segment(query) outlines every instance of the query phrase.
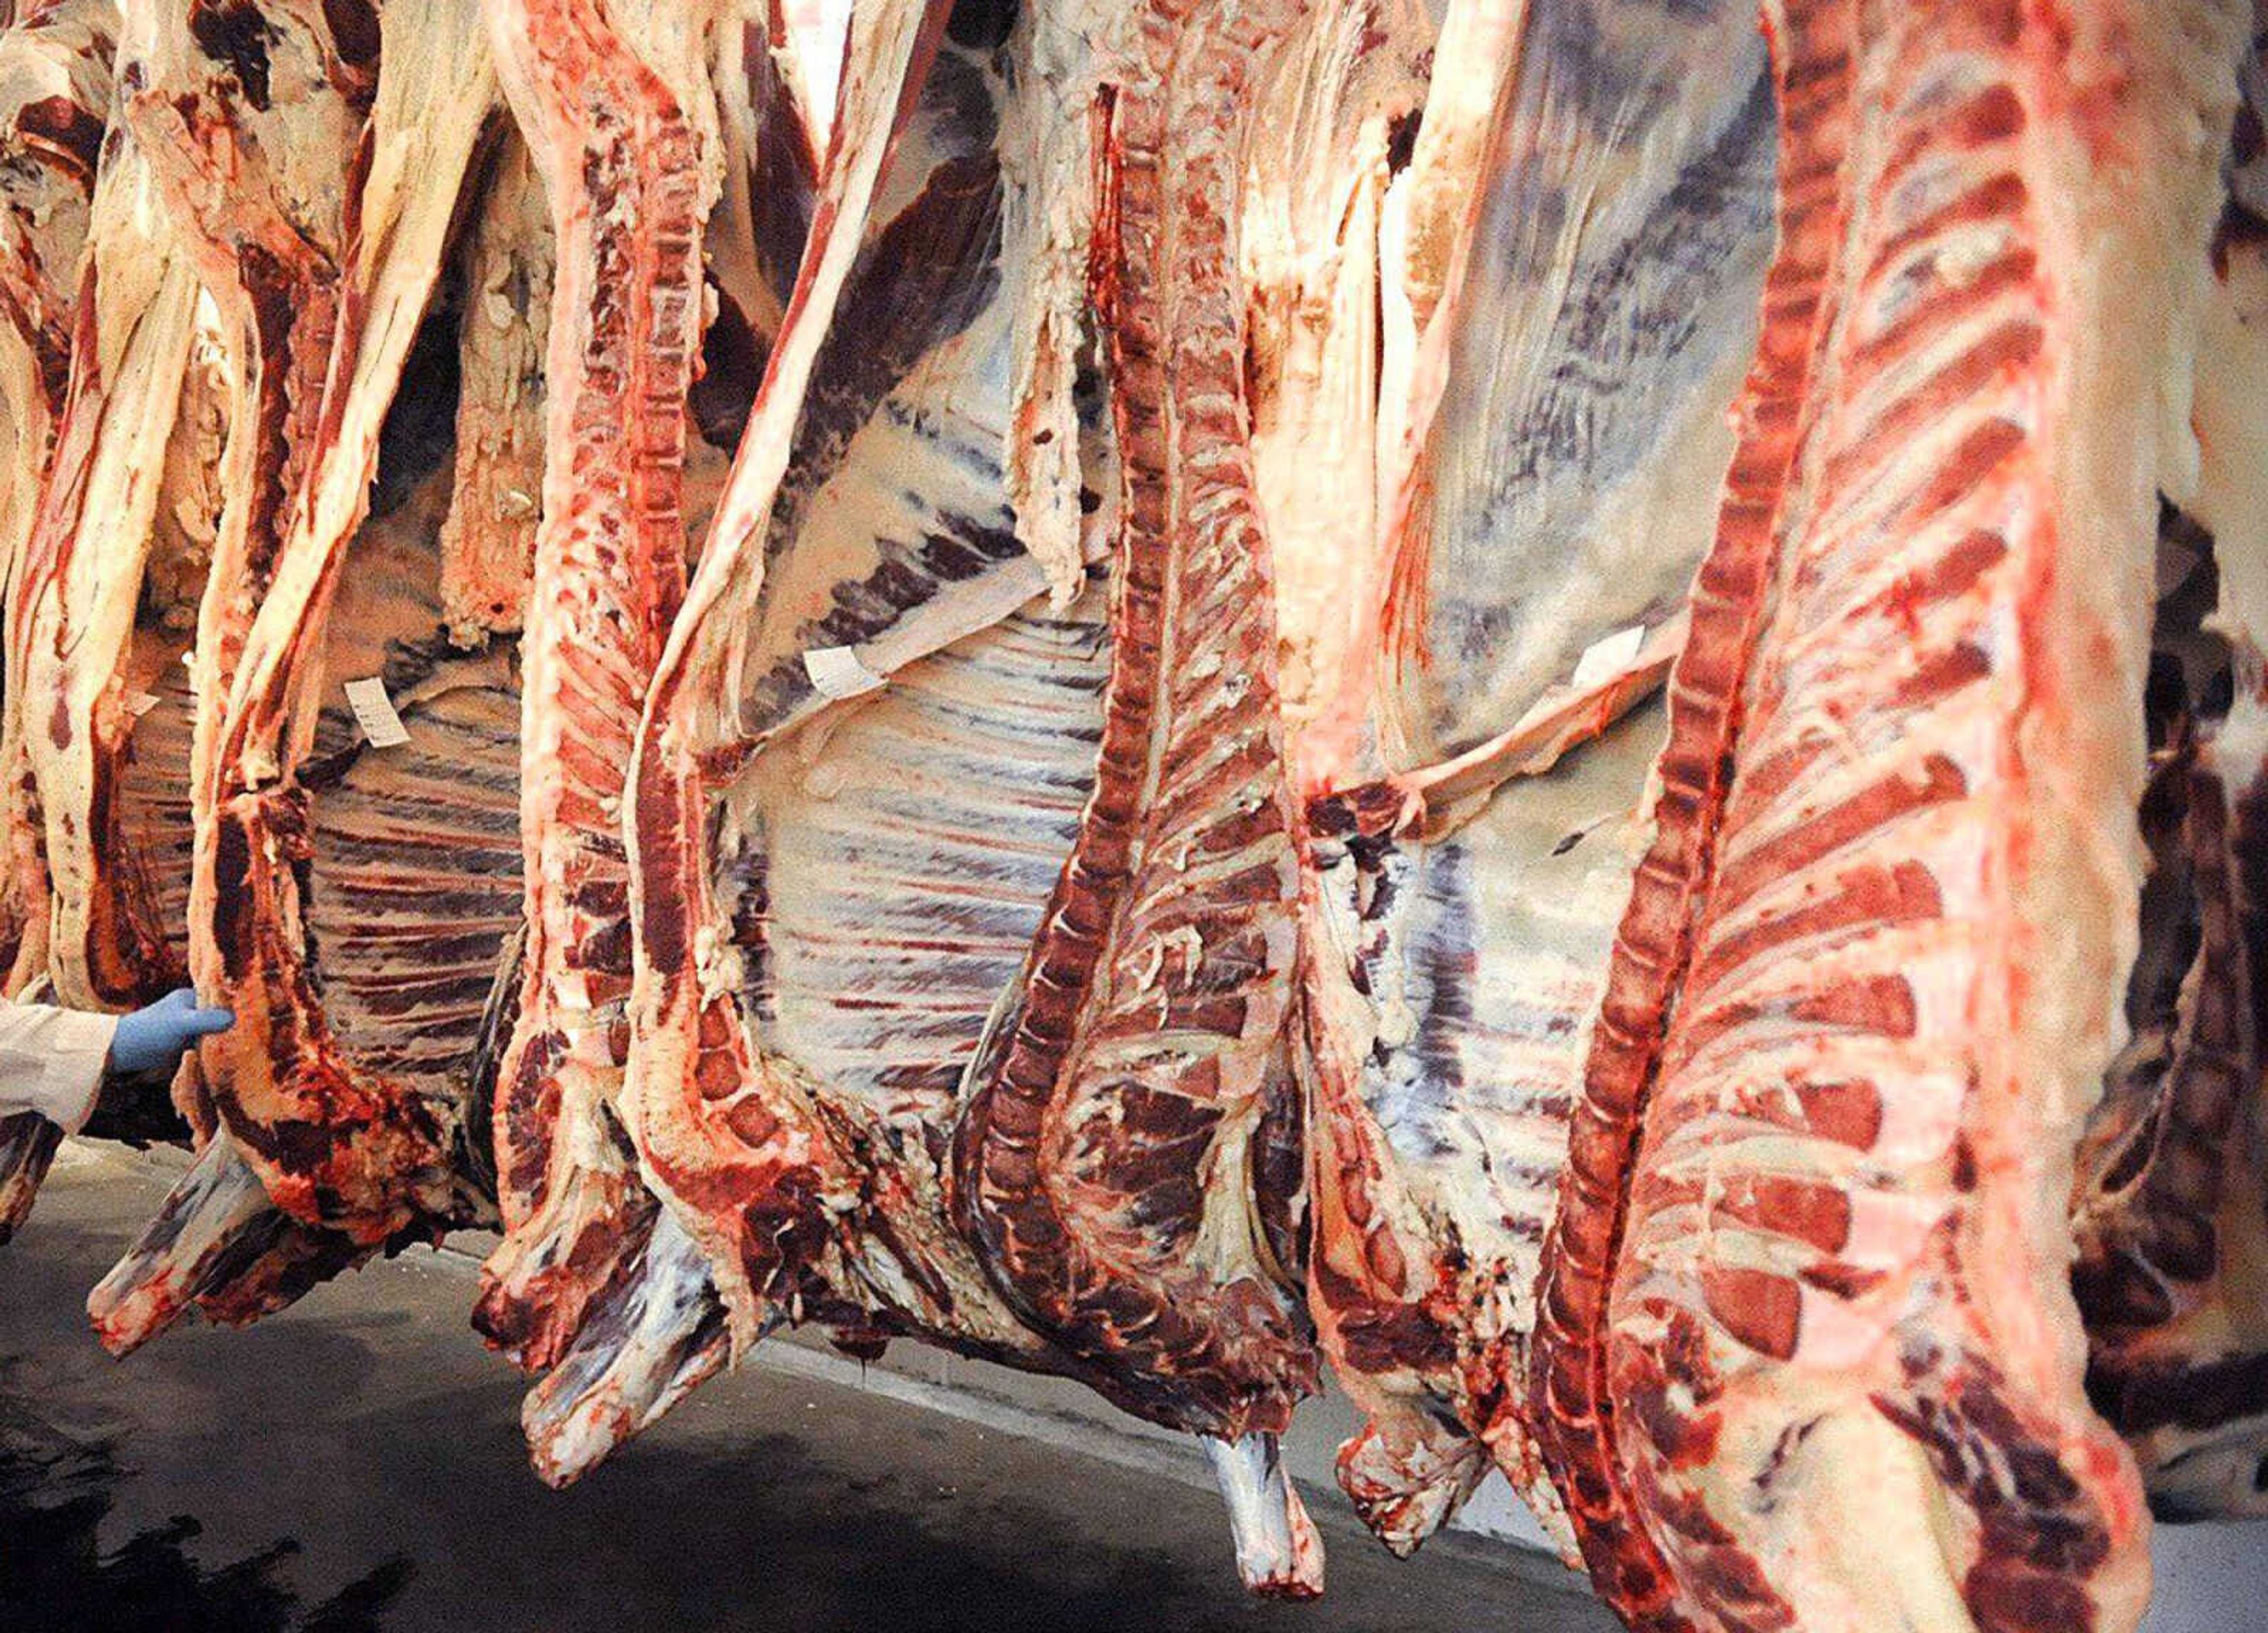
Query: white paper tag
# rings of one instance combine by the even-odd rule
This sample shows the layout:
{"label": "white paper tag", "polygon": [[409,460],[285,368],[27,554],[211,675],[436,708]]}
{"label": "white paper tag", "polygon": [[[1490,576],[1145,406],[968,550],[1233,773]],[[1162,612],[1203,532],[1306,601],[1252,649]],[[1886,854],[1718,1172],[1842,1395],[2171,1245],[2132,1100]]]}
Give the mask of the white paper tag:
{"label": "white paper tag", "polygon": [[1572,685],[1580,691],[1605,682],[1626,669],[1642,649],[1646,633],[1646,626],[1636,625],[1599,639],[1583,652],[1574,671]]}
{"label": "white paper tag", "polygon": [[408,744],[409,737],[386,690],[381,678],[372,677],[344,681],[343,688],[350,708],[368,743],[373,747],[383,748]]}
{"label": "white paper tag", "polygon": [[807,650],[801,655],[806,673],[814,687],[827,698],[839,700],[860,695],[884,685],[883,678],[868,670],[850,646]]}

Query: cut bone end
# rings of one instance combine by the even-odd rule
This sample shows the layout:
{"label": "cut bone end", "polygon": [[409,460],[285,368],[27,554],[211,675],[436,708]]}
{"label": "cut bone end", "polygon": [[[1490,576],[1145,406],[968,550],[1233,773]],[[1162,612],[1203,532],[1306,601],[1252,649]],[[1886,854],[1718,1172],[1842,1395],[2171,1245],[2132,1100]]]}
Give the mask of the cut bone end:
{"label": "cut bone end", "polygon": [[526,1372],[548,1372],[566,1358],[610,1283],[620,1279],[624,1262],[637,1252],[648,1227],[652,1205],[631,1203],[624,1187],[573,1187],[577,1200],[553,1210],[548,1222],[540,1218],[526,1232],[508,1235],[483,1267],[482,1292],[471,1322],[488,1343]]}
{"label": "cut bone end", "polygon": [[58,1126],[32,1113],[0,1121],[0,1247],[7,1244],[29,1214],[40,1186],[60,1145],[63,1132]]}
{"label": "cut bone end", "polygon": [[1337,1481],[1365,1525],[1396,1558],[1409,1558],[1463,1505],[1491,1466],[1484,1447],[1473,1438],[1393,1434],[1374,1420],[1341,1446],[1336,1461]]}
{"label": "cut bone end", "polygon": [[113,1356],[123,1357],[170,1327],[202,1294],[221,1286],[232,1269],[244,1267],[268,1253],[289,1221],[269,1201],[257,1177],[226,1137],[216,1137],[173,1189],[149,1225],[89,1296],[87,1310],[99,1341]]}
{"label": "cut bone end", "polygon": [[595,1306],[559,1365],[528,1394],[521,1417],[534,1471],[554,1489],[571,1484],[666,1412],[725,1365],[728,1349],[725,1311],[698,1248],[666,1212],[657,1220],[641,1260],[627,1278]]}
{"label": "cut bone end", "polygon": [[1206,1438],[1204,1444],[1226,1503],[1241,1580],[1248,1591],[1263,1598],[1306,1600],[1321,1596],[1324,1584],[1324,1558],[1321,1538],[1283,1468],[1276,1435],[1250,1434],[1231,1443]]}

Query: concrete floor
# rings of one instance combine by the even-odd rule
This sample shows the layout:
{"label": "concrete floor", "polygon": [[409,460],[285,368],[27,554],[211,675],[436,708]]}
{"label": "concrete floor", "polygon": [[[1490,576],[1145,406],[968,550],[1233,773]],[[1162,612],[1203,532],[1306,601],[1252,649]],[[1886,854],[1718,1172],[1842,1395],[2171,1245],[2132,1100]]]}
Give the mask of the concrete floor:
{"label": "concrete floor", "polygon": [[1614,1629],[1616,1623],[1550,1561],[1477,1538],[1443,1536],[1410,1563],[1395,1563],[1362,1534],[1344,1509],[1311,1493],[1329,1549],[1329,1595],[1320,1604],[1286,1607],[1247,1602],[1237,1589],[1218,1501],[1205,1490],[813,1377],[752,1371],[716,1381],[607,1467],[566,1494],[547,1491],[525,1469],[517,1423],[520,1384],[468,1332],[469,1262],[422,1252],[322,1288],[290,1313],[238,1333],[184,1327],[120,1365],[103,1357],[86,1333],[81,1301],[162,1194],[164,1170],[118,1156],[79,1157],[59,1166],[28,1227],[0,1257],[0,1627],[19,1633],[310,1629],[312,1633],[764,1629],[764,1633],[1298,1629],[1304,1633]]}

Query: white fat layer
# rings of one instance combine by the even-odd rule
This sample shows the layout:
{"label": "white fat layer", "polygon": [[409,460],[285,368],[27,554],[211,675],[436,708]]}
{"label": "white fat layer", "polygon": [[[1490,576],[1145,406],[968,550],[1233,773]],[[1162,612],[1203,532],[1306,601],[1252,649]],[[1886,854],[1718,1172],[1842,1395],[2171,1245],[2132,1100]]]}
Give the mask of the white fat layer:
{"label": "white fat layer", "polygon": [[[285,725],[286,698],[313,700],[320,689],[298,632],[317,623],[336,577],[335,563],[366,513],[382,425],[425,305],[439,275],[460,188],[498,94],[485,24],[472,0],[428,0],[426,4],[388,9],[381,20],[383,66],[368,128],[370,166],[361,195],[356,260],[348,271],[360,294],[344,307],[364,320],[350,375],[332,387],[343,393],[337,434],[317,452],[268,594],[255,615],[229,699],[232,716],[259,723],[247,743],[259,771],[280,769],[276,732]],[[302,705],[286,755],[304,751],[313,710]]]}
{"label": "white fat layer", "polygon": [[1238,250],[1246,313],[1253,474],[1275,566],[1280,702],[1287,725],[1297,731],[1334,699],[1378,597],[1380,366],[1381,234],[1391,129],[1414,116],[1424,91],[1413,64],[1432,39],[1429,24],[1409,7],[1345,0],[1317,9],[1300,40],[1278,56],[1273,85],[1263,93],[1271,114],[1255,129],[1247,152]]}
{"label": "white fat layer", "polygon": [[98,1008],[87,964],[98,875],[109,859],[96,856],[87,811],[96,782],[96,718],[127,660],[159,514],[166,457],[190,364],[200,291],[178,237],[166,224],[151,171],[139,147],[129,144],[105,173],[95,195],[90,248],[98,354],[87,361],[110,390],[84,407],[86,426],[58,456],[85,460],[84,498],[76,518],[54,511],[52,547],[79,530],[75,521],[100,519],[102,548],[71,548],[64,573],[35,604],[20,680],[26,695],[58,698],[74,726],[60,747],[49,732],[26,733],[25,741],[44,814],[52,916],[49,969],[62,1003]]}
{"label": "white fat layer", "polygon": [[1422,594],[1397,609],[1397,668],[1382,702],[1388,762],[1398,769],[1442,761],[1501,730],[1571,672],[1586,647],[1618,628],[1665,622],[1682,603],[1714,524],[1717,495],[1733,445],[1724,416],[1753,349],[1762,278],[1771,246],[1772,115],[1754,15],[1734,4],[1702,8],[1672,21],[1592,3],[1535,8],[1528,18],[1501,149],[1490,156],[1473,250],[1456,293],[1445,384],[1417,478],[1431,492]]}
{"label": "white fat layer", "polygon": [[543,376],[556,249],[547,200],[526,143],[515,128],[501,135],[488,187],[460,255],[466,288],[459,341],[460,379],[453,495],[440,537],[443,611],[453,642],[475,645],[487,632],[515,630],[521,626],[541,504],[545,405]]}
{"label": "white fat layer", "polygon": [[1130,10],[1103,0],[1072,0],[1020,9],[1012,48],[1027,70],[1004,116],[999,145],[1003,175],[1003,242],[1020,251],[1005,258],[1006,305],[1014,313],[1011,404],[999,451],[1017,534],[1046,577],[1057,612],[1069,607],[1083,582],[1085,552],[1080,498],[1083,478],[1073,388],[1086,320],[1087,282],[1094,221],[1098,69]]}
{"label": "white fat layer", "polygon": [[2228,248],[2225,277],[2205,279],[2192,419],[2200,452],[2200,475],[2188,510],[2213,535],[2222,592],[2214,623],[2236,644],[2242,674],[2257,688],[2268,657],[2268,416],[2260,411],[2261,392],[2268,381],[2268,246],[2247,243]]}
{"label": "white fat layer", "polygon": [[893,118],[923,20],[924,7],[914,0],[884,0],[853,11],[833,143],[828,151],[817,220],[826,227],[807,247],[796,295],[714,518],[700,567],[673,629],[659,673],[663,680],[681,671],[721,678],[725,698],[742,695],[747,666],[742,633],[764,577],[763,547],[818,354],[852,266],[883,179]]}

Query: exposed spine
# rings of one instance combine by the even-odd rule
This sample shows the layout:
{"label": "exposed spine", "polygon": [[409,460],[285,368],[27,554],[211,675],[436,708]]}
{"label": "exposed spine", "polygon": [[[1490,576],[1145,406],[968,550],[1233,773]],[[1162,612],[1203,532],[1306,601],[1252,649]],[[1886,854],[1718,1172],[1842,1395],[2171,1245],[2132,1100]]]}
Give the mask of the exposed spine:
{"label": "exposed spine", "polygon": [[[710,1260],[740,1348],[770,1328],[777,1304],[792,1299],[831,1229],[829,1203],[852,1188],[803,1094],[766,1063],[743,1027],[726,980],[730,960],[705,863],[712,791],[701,751],[736,734],[718,719],[712,688],[738,702],[740,648],[766,570],[766,543],[821,349],[855,263],[891,151],[932,63],[951,8],[941,0],[884,0],[854,13],[842,102],[804,260],[702,560],[647,696],[630,781],[632,805],[623,828],[630,846],[634,959],[630,1052],[621,1104],[645,1175]],[[754,746],[740,740],[728,751],[744,758]]]}
{"label": "exposed spine", "polygon": [[[1822,73],[1849,136],[1829,176],[1842,194],[1813,285],[1808,369],[1778,459],[1778,517],[1739,505],[1743,468],[1772,438],[1750,430],[1675,691],[1655,850],[1641,872],[1597,1033],[1545,1283],[1547,1327],[1530,1407],[1557,1460],[1596,1577],[1635,1625],[1739,1629],[1971,1625],[1985,1633],[2131,1628],[2147,1587],[2140,1496],[2132,1464],[2080,1395],[2079,1328],[2066,1290],[2071,1145],[2107,1060],[2132,920],[2132,830],[2157,479],[2178,454],[2155,399],[2184,357],[2212,195],[2206,133],[2229,105],[2233,8],[2102,5],[2052,26],[2031,11],[1944,3],[1791,11],[1780,20],[1789,203],[1813,175],[1799,129]],[[2167,314],[2147,340],[2123,335],[2114,309],[2141,293]],[[1734,669],[1709,638],[1727,604],[1744,610]],[[1804,237],[1783,217],[1783,271]]]}
{"label": "exposed spine", "polygon": [[1101,1369],[1099,1387],[1146,1416],[1226,1438],[1280,1428],[1316,1378],[1314,1350],[1258,1232],[1267,1199],[1249,1200],[1264,1120],[1288,1089],[1286,1041],[1297,938],[1300,824],[1285,775],[1276,699],[1273,588],[1248,445],[1235,225],[1243,116],[1273,43],[1300,19],[1296,4],[1210,5],[1173,0],[1147,8],[1137,24],[1135,83],[1119,88],[1108,130],[1096,277],[1108,336],[1123,508],[1114,560],[1113,659],[1095,791],[1027,966],[1020,997],[981,1067],[959,1147],[959,1204],[1004,1291],[1071,1353]]}
{"label": "exposed spine", "polygon": [[[648,1206],[633,1170],[602,1133],[627,1052],[624,1006],[631,982],[627,867],[620,835],[624,783],[644,693],[684,588],[683,482],[688,402],[703,330],[701,232],[718,188],[714,143],[680,102],[677,88],[640,57],[636,37],[590,0],[505,0],[490,7],[492,37],[551,196],[558,268],[549,353],[544,503],[523,656],[522,810],[527,938],[519,1023],[501,1072],[496,1139],[505,1240],[489,1263],[477,1324],[530,1368],[555,1361],[631,1247]],[[700,43],[706,31],[688,24],[669,44]]]}
{"label": "exposed spine", "polygon": [[1850,119],[1851,18],[1841,0],[1804,0],[1769,15],[1781,128],[1778,252],[1765,286],[1758,355],[1735,412],[1741,438],[1727,476],[1716,541],[1695,583],[1689,639],[1671,676],[1669,739],[1659,763],[1654,840],[1638,872],[1611,961],[1538,1289],[1539,1322],[1524,1405],[1599,1593],[1636,1629],[1683,1627],[1668,1566],[1638,1526],[1616,1460],[1614,1409],[1604,1380],[1608,1291],[1620,1244],[1627,1191],[1670,1011],[1689,960],[1697,901],[1711,864],[1739,726],[1739,697],[1761,622],[1815,351],[1846,209],[1841,185]]}

